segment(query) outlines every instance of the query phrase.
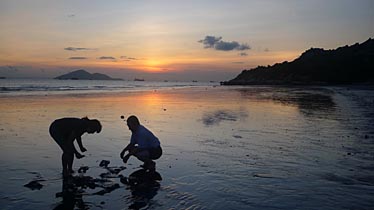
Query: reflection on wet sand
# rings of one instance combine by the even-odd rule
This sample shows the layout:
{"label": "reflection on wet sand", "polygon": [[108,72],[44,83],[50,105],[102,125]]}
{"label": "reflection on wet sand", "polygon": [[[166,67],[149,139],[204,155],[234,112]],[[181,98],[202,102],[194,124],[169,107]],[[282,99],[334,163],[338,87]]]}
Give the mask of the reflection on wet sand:
{"label": "reflection on wet sand", "polygon": [[249,116],[248,115],[245,111],[240,111],[224,110],[220,110],[222,109],[211,112],[206,112],[202,118],[202,120],[203,124],[207,126],[218,125],[220,122],[225,121],[236,121],[241,118],[245,118]]}
{"label": "reflection on wet sand", "polygon": [[162,179],[161,175],[156,171],[152,172],[148,172],[144,169],[140,169],[130,174],[128,179],[124,178],[121,178],[121,182],[127,185],[131,192],[131,203],[128,209],[140,209],[147,206],[152,198],[156,196],[161,185],[159,183]]}
{"label": "reflection on wet sand", "polygon": [[85,203],[83,200],[83,196],[76,186],[73,185],[68,179],[64,179],[63,181],[62,188],[62,192],[58,193],[56,193],[56,198],[61,197],[62,197],[62,201],[53,209],[55,210],[63,210],[84,209],[89,209],[89,204]]}
{"label": "reflection on wet sand", "polygon": [[254,88],[240,89],[236,89],[236,91],[240,92],[241,96],[248,99],[261,100],[271,100],[275,102],[290,106],[297,106],[302,113],[306,113],[310,114],[314,111],[322,111],[330,113],[334,112],[336,105],[332,97],[333,92],[327,89],[321,88],[307,88],[284,87],[280,87],[276,89],[272,88],[264,87],[252,87]]}

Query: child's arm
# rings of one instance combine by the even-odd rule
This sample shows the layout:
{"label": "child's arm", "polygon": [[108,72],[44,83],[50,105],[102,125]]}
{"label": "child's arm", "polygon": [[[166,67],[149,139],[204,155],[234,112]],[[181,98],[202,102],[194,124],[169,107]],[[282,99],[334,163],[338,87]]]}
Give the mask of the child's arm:
{"label": "child's arm", "polygon": [[87,150],[84,146],[83,148],[82,141],[82,140],[80,136],[78,137],[76,137],[77,142],[79,147],[81,151],[82,152],[88,151]]}
{"label": "child's arm", "polygon": [[72,131],[69,137],[68,142],[69,146],[77,158],[79,159],[83,157],[85,156],[81,154],[76,150],[74,143],[73,143],[76,138],[76,135],[74,131]]}
{"label": "child's arm", "polygon": [[131,143],[129,143],[122,151],[120,154],[121,159],[123,159],[123,157],[126,151],[130,151],[132,147],[133,148],[135,145]]}

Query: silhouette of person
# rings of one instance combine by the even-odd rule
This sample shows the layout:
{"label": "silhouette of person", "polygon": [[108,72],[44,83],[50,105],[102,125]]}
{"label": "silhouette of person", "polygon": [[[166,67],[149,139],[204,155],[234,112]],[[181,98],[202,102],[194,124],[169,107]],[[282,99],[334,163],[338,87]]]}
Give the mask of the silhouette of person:
{"label": "silhouette of person", "polygon": [[77,140],[78,145],[82,153],[88,150],[83,147],[81,137],[85,132],[92,134],[96,132],[100,134],[102,127],[99,121],[95,119],[89,119],[85,117],[81,119],[77,118],[64,118],[55,120],[50,126],[49,131],[51,136],[61,148],[63,152],[62,157],[62,169],[63,177],[66,177],[75,172],[72,169],[74,159],[74,155],[79,159],[84,157],[84,155],[80,154],[76,149],[74,145],[74,140]]}
{"label": "silhouette of person", "polygon": [[[144,163],[143,167],[148,171],[155,171],[156,164],[153,160],[160,158],[162,154],[162,150],[159,139],[150,131],[141,124],[136,116],[133,115],[127,118],[127,124],[129,129],[132,133],[130,142],[123,150],[120,154],[120,156],[125,164],[132,155]],[[126,151],[129,153],[125,155]]]}

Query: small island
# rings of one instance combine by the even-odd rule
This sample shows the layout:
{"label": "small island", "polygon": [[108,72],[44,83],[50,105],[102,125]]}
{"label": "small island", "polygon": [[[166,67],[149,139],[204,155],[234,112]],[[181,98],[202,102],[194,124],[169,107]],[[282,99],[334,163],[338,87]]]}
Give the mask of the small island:
{"label": "small island", "polygon": [[326,50],[319,48],[312,48],[306,51],[299,57],[293,61],[289,62],[278,63],[267,67],[262,66],[249,70],[244,70],[235,78],[229,81],[221,82],[222,85],[334,85],[357,84],[374,84],[374,39],[370,39],[360,44],[357,43],[351,46],[340,47],[334,50]]}
{"label": "small island", "polygon": [[54,78],[54,79],[65,80],[124,80],[119,78],[114,78],[110,77],[107,75],[99,73],[94,73],[92,74],[82,69],[81,69],[59,76]]}

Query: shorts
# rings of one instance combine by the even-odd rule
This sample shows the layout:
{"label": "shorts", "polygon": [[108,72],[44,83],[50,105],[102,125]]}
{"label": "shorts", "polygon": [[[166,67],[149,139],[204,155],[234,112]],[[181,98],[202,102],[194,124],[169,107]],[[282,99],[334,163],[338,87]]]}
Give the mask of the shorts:
{"label": "shorts", "polygon": [[64,143],[64,138],[62,134],[61,135],[59,131],[53,123],[52,123],[49,129],[49,132],[51,136],[60,147],[63,151],[64,152],[68,151],[67,150],[66,147]]}
{"label": "shorts", "polygon": [[137,157],[141,159],[146,158],[148,158],[152,160],[155,160],[160,158],[162,154],[162,149],[159,145],[158,147],[147,149],[139,149],[139,150],[136,154]]}
{"label": "shorts", "polygon": [[159,146],[155,148],[152,148],[149,150],[150,154],[150,159],[155,160],[161,157],[162,153],[162,148]]}

